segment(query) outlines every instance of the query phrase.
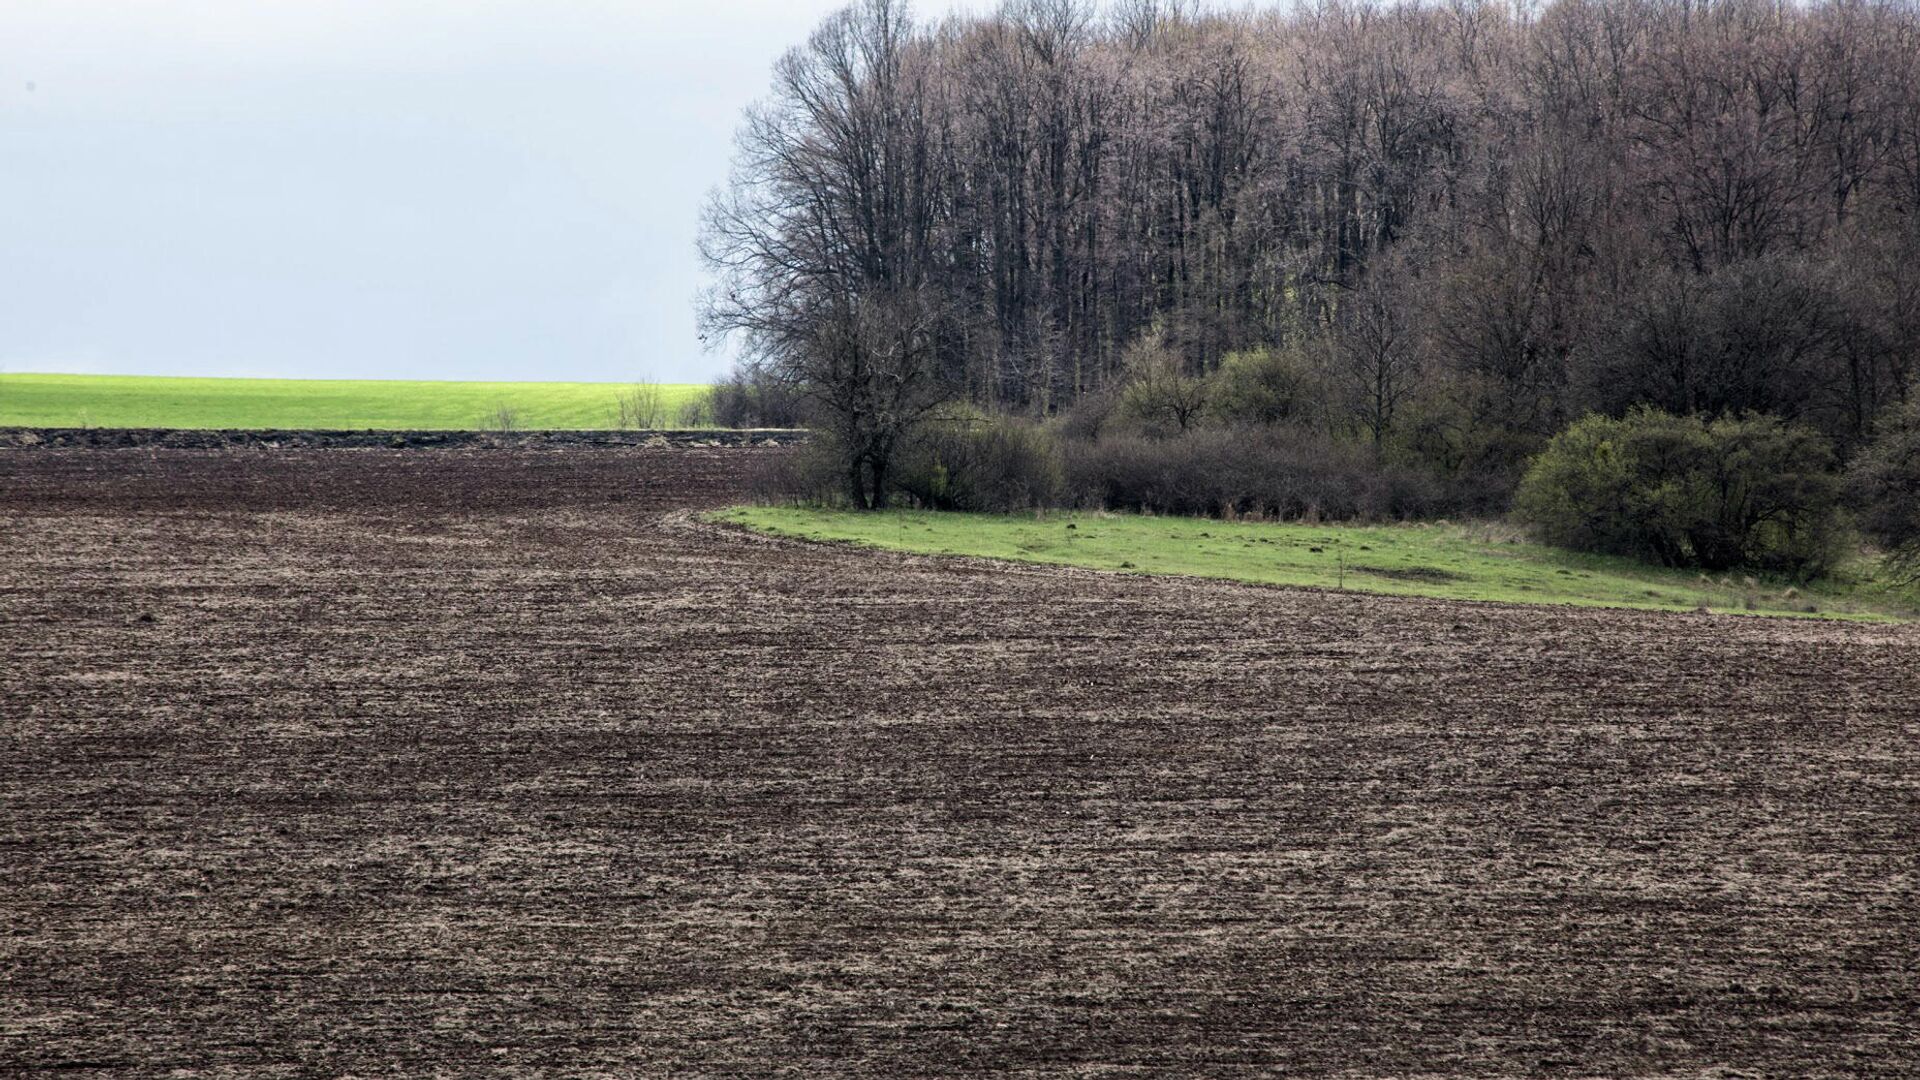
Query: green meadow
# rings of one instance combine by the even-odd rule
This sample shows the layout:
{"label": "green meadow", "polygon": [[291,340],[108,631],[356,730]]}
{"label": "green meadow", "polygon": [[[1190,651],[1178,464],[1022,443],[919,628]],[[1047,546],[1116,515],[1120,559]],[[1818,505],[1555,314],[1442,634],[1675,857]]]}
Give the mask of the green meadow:
{"label": "green meadow", "polygon": [[1832,580],[1799,587],[1736,575],[1708,575],[1648,566],[1628,559],[1575,553],[1530,542],[1506,526],[1445,524],[1378,526],[1284,524],[1088,513],[997,515],[905,511],[874,514],[787,507],[739,507],[712,516],[776,535],[928,554],[968,555],[1144,574],[1175,574],[1258,583],[1449,599],[1682,611],[1700,610],[1855,619],[1904,619],[1920,613],[1920,599],[1873,579],[1875,564],[1864,557]]}
{"label": "green meadow", "polygon": [[[517,382],[207,378],[42,374],[0,374],[0,426],[59,427],[138,427],[212,429],[420,429],[465,430],[501,427],[501,410],[506,409],[512,426],[521,429],[595,429],[619,427],[623,394],[631,407],[636,384],[573,382]],[[709,422],[682,424],[682,407],[703,401],[708,388],[697,384],[657,385],[661,423],[625,426],[706,426]]]}

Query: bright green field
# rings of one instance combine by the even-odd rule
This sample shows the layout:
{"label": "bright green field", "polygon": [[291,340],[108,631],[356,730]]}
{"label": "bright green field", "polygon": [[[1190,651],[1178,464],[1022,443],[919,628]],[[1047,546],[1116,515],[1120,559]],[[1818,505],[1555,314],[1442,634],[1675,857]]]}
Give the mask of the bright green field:
{"label": "bright green field", "polygon": [[[617,427],[619,396],[634,389],[632,384],[563,382],[478,382],[373,380],[310,380],[30,374],[0,374],[0,426],[57,427],[255,428],[316,429],[433,429],[466,430],[496,426],[493,417],[502,405],[511,409],[519,429],[592,429]],[[678,427],[680,405],[703,394],[708,388],[694,384],[660,385],[666,427]]]}
{"label": "bright green field", "polygon": [[1654,568],[1621,558],[1578,554],[1525,541],[1503,526],[1418,525],[1373,527],[1220,522],[1213,520],[1097,514],[997,515],[915,512],[870,514],[781,507],[743,507],[719,511],[714,517],[779,535],[859,544],[926,554],[955,554],[1143,573],[1191,575],[1261,583],[1452,599],[1690,611],[1705,606],[1716,611],[1870,619],[1912,617],[1920,600],[1871,581],[1872,565],[1864,561],[1837,580],[1795,590],[1780,584]]}

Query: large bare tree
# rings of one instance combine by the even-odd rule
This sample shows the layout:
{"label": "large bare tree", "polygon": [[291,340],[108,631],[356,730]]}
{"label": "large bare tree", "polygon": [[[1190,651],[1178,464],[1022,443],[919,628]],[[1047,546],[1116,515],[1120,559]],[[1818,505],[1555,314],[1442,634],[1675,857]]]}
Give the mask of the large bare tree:
{"label": "large bare tree", "polygon": [[812,399],[845,459],[847,494],[857,508],[881,508],[887,503],[889,466],[903,438],[947,393],[936,371],[936,342],[945,328],[932,278],[943,186],[938,169],[938,52],[916,37],[904,5],[891,0],[872,0],[827,19],[808,42],[779,61],[772,98],[753,111],[739,137],[739,162],[731,185],[711,202],[703,234],[703,253],[720,281],[703,303],[703,326],[711,334],[740,334],[749,358]]}

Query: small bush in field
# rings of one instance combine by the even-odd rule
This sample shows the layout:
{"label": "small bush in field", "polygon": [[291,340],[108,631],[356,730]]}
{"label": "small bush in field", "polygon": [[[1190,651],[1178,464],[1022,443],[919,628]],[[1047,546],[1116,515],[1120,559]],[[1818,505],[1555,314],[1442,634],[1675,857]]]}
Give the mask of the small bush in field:
{"label": "small bush in field", "polygon": [[615,422],[619,429],[655,429],[663,427],[666,414],[665,400],[661,387],[657,384],[649,381],[636,384],[617,395]]}
{"label": "small bush in field", "polygon": [[520,427],[519,413],[513,407],[501,402],[481,418],[479,426],[482,430],[500,433],[511,433]]}
{"label": "small bush in field", "polygon": [[1810,578],[1830,568],[1840,553],[1844,532],[1838,513],[1838,489],[1830,444],[1813,431],[1764,416],[1706,420],[1639,409],[1620,419],[1591,415],[1558,434],[1534,460],[1515,497],[1515,514],[1548,542],[1577,549],[1634,556],[1669,566],[1694,566],[1713,571],[1750,567]]}
{"label": "small bush in field", "polygon": [[709,389],[700,392],[682,402],[676,413],[676,425],[683,429],[697,429],[715,426],[714,403],[714,392]]}

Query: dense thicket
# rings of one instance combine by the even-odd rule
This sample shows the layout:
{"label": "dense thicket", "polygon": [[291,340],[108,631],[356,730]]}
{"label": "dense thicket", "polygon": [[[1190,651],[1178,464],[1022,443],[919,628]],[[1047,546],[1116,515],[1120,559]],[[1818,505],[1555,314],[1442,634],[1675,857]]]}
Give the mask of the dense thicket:
{"label": "dense thicket", "polygon": [[[1014,0],[995,15],[916,25],[898,2],[870,0],[829,20],[779,65],[771,97],[747,118],[733,180],[713,204],[703,243],[720,282],[704,308],[710,330],[744,333],[749,356],[814,391],[855,454],[853,489],[933,401],[963,397],[992,410],[1052,415],[1133,392],[1161,403],[1160,426],[1257,423],[1302,426],[1454,480],[1479,476],[1497,504],[1547,438],[1590,410],[1619,417],[1640,404],[1683,415],[1769,414],[1816,429],[1848,458],[1911,385],[1920,345],[1920,18],[1913,4],[1878,0],[1561,0],[1543,5],[1325,2],[1227,14],[1134,0],[1103,14],[1076,0]],[[1225,397],[1183,404],[1205,377]]]}
{"label": "dense thicket", "polygon": [[1555,436],[1531,466],[1517,493],[1515,515],[1536,527],[1544,540],[1566,547],[1628,555],[1670,566],[1725,570],[1743,566],[1811,578],[1825,572],[1839,558],[1842,530],[1836,515],[1840,489],[1826,441],[1810,430],[1766,417],[1704,419],[1675,416],[1642,407],[1619,420],[1592,414]]}
{"label": "dense thicket", "polygon": [[1908,582],[1920,582],[1920,401],[1914,401],[1885,424],[1882,434],[1857,457],[1848,477],[1858,511],[1860,527],[1888,553],[1890,567]]}

